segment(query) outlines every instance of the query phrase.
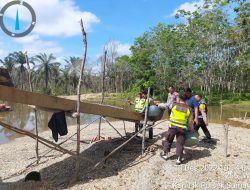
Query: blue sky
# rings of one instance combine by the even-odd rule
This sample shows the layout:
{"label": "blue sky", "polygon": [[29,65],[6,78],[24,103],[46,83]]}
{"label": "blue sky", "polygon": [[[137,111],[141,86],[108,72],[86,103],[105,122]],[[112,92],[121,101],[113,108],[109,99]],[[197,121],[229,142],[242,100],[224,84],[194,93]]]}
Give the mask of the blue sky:
{"label": "blue sky", "polygon": [[[172,14],[180,7],[193,11],[195,3],[201,4],[202,0],[26,0],[35,10],[37,17],[37,24],[33,32],[23,38],[15,39],[8,36],[0,29],[0,58],[14,51],[28,51],[32,56],[39,52],[52,53],[57,57],[66,58],[70,56],[81,56],[83,51],[82,44],[82,38],[78,21],[82,17],[88,33],[88,57],[94,62],[101,53],[105,42],[111,40],[115,40],[119,46],[119,54],[129,54],[129,48],[133,43],[135,38],[141,35],[159,22],[164,22],[170,24],[177,22]],[[15,20],[16,7],[6,12],[7,20]],[[21,9],[19,12],[20,19],[24,22],[29,20],[30,15]],[[0,0],[0,8],[2,8],[9,0]]]}

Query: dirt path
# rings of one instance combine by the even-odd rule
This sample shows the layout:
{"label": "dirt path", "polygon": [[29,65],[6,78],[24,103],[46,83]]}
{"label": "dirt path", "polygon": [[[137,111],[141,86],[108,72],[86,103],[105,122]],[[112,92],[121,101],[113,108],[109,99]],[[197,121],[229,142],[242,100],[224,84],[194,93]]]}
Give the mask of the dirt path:
{"label": "dirt path", "polygon": [[[30,171],[40,171],[42,178],[51,189],[131,189],[143,189],[147,190],[162,189],[245,189],[250,189],[250,156],[249,129],[230,127],[229,132],[229,144],[228,153],[230,154],[228,158],[224,158],[224,135],[222,125],[210,124],[209,129],[214,139],[212,144],[200,142],[197,147],[189,148],[185,148],[185,160],[183,164],[179,166],[175,166],[175,148],[172,149],[170,158],[166,161],[160,158],[159,154],[161,150],[163,135],[167,127],[166,122],[156,125],[154,131],[155,141],[147,144],[149,150],[145,156],[141,157],[141,141],[140,137],[134,140],[107,161],[105,165],[101,166],[92,172],[89,172],[94,164],[104,157],[105,152],[110,151],[124,142],[111,127],[103,123],[103,128],[102,135],[112,137],[112,142],[102,141],[92,144],[87,144],[97,133],[97,124],[93,125],[82,132],[81,155],[91,160],[93,163],[86,161],[81,161],[81,167],[80,180],[76,183],[70,184],[74,171],[74,158],[54,151],[41,160],[42,164],[28,170],[23,175],[7,179],[5,178],[25,168],[27,165],[35,160],[35,150],[34,152],[35,141],[27,137],[19,138],[9,143],[0,146],[1,160],[0,177],[3,181],[0,185],[0,189],[4,189],[8,186],[18,185],[20,190],[24,176]],[[72,150],[76,148],[76,144],[74,140],[64,145],[64,147]],[[122,122],[112,122],[122,134],[124,134]],[[134,127],[132,123],[126,122],[127,132],[133,132]],[[44,131],[42,136],[52,140],[50,131]],[[72,125],[69,129],[69,136],[75,132],[76,128]],[[44,152],[47,149],[41,145],[40,152]],[[203,137],[202,130],[199,137]],[[59,142],[66,138],[62,137]],[[44,189],[48,189],[47,185]],[[7,183],[15,182],[11,184]]]}

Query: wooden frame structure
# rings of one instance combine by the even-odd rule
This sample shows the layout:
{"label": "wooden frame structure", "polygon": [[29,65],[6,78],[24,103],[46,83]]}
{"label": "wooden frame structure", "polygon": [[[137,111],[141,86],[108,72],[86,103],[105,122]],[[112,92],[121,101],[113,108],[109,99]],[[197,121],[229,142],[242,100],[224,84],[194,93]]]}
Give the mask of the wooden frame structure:
{"label": "wooden frame structure", "polygon": [[[21,90],[14,88],[0,85],[0,100],[30,105],[34,105],[39,108],[50,110],[65,111],[76,112],[76,101],[47,95]],[[81,102],[80,105],[80,112],[83,113],[97,115],[101,115],[106,117],[110,117],[127,121],[138,121],[143,119],[142,115],[131,111],[125,110],[121,108],[113,106],[97,104],[93,103]]]}
{"label": "wooden frame structure", "polygon": [[[35,109],[39,109],[52,112],[61,111],[72,112],[76,112],[76,101],[42,94],[21,90],[11,87],[4,86],[0,85],[0,100],[11,102],[24,104],[31,105],[35,106]],[[105,117],[109,117],[119,119],[125,121],[138,121],[142,120],[146,121],[147,117],[143,118],[141,114],[118,107],[106,105],[83,102],[80,102],[80,112],[90,114],[98,115],[106,122],[122,137],[122,135],[115,128]],[[3,127],[16,132],[30,137],[36,140],[40,143],[46,146],[51,149],[41,154],[41,158],[46,155],[53,150],[59,151],[65,153],[72,155],[81,160],[85,160],[90,161],[84,157],[78,158],[80,156],[74,151],[70,151],[60,146],[70,139],[78,133],[76,133],[71,136],[64,141],[58,144],[52,142],[39,136],[38,134],[34,134],[18,128],[9,125],[1,121],[0,123]],[[141,131],[145,131],[146,126],[145,124],[143,128],[135,135],[127,141],[125,142],[123,146],[137,135]],[[39,164],[37,159],[36,161],[28,165],[21,173],[24,173],[28,168],[34,164]],[[93,121],[80,130],[82,130],[95,122]],[[145,151],[144,146],[145,134],[144,132],[143,145],[143,152]],[[116,149],[108,156],[111,156],[118,149]],[[94,166],[96,167],[101,164],[98,163]],[[94,120],[97,121],[98,119]]]}

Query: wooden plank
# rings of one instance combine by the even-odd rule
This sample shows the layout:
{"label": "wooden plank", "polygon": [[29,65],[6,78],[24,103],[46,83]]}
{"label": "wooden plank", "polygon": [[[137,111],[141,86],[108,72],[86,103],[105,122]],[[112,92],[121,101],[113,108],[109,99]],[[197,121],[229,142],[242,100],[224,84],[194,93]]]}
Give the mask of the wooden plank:
{"label": "wooden plank", "polygon": [[[0,85],[0,100],[1,100],[18,103],[38,106],[44,108],[57,110],[70,111],[76,111],[76,101],[57,97],[45,95],[39,93],[35,93],[21,90],[14,88]],[[135,121],[142,120],[142,116],[140,114],[120,108],[112,106],[96,104],[93,103],[81,102],[80,108],[80,112],[83,113],[91,114],[96,115],[102,115],[108,117],[125,120],[128,121]]]}

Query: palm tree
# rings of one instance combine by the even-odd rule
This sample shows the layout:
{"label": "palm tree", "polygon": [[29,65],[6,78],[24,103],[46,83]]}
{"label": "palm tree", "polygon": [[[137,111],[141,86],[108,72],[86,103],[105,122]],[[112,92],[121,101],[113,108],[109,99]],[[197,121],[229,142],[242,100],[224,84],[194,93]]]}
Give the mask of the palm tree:
{"label": "palm tree", "polygon": [[34,60],[38,62],[40,64],[38,65],[37,66],[37,70],[38,76],[41,80],[44,76],[44,91],[47,95],[48,94],[50,93],[48,87],[50,78],[54,75],[52,74],[55,73],[55,70],[58,70],[60,65],[60,63],[56,62],[56,58],[51,54],[48,55],[44,53],[42,55],[42,53],[34,57]]}
{"label": "palm tree", "polygon": [[[23,52],[19,51],[20,52],[15,52],[8,55],[9,58],[7,58],[11,61],[14,61],[14,65],[18,65],[17,68],[18,82],[21,82],[21,87],[23,90],[23,87],[25,79],[25,74],[27,70],[24,65],[26,64],[25,54]],[[13,67],[12,68],[13,70]]]}
{"label": "palm tree", "polygon": [[2,63],[5,69],[6,68],[7,69],[10,74],[11,74],[14,67],[15,63],[14,59],[10,56],[9,55],[2,60],[0,58],[0,63]]}
{"label": "palm tree", "polygon": [[60,70],[61,72],[60,79],[58,85],[62,87],[63,88],[63,92],[64,94],[68,94],[69,93],[68,90],[70,80],[69,69],[66,65],[65,68]]}
{"label": "palm tree", "polygon": [[80,70],[81,58],[77,57],[70,57],[69,60],[65,60],[66,64],[67,63],[66,67],[68,70],[71,83],[72,87],[73,85],[73,90],[76,90],[78,82]]}

